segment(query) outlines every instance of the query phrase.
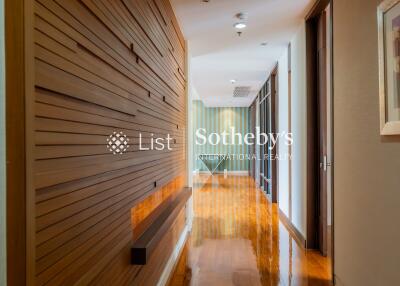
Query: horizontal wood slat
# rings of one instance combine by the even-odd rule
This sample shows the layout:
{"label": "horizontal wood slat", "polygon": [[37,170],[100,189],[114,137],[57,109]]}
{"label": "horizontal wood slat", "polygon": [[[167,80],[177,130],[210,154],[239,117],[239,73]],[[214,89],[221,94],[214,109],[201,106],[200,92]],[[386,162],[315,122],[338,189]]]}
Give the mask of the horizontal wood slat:
{"label": "horizontal wood slat", "polygon": [[[164,207],[173,201],[175,196],[164,197],[166,193],[182,190],[186,174],[186,100],[185,43],[169,2],[162,0],[34,0],[34,77],[35,81],[33,130],[35,145],[33,149],[35,162],[33,167],[36,201],[34,217],[35,221],[35,285],[155,285],[178,237],[178,233],[183,229],[185,217],[184,210],[162,209],[171,211],[173,215],[164,230],[164,237],[152,246],[154,259],[145,266],[130,266],[130,254],[134,233],[131,212],[140,212],[136,217],[143,220],[135,230],[136,238],[152,229],[149,222],[155,218],[140,211],[142,202],[153,202],[152,196],[165,199]],[[123,132],[129,139],[129,147],[124,154],[115,155],[107,149],[107,140],[114,132]],[[141,150],[151,147],[157,137],[166,140],[167,136],[171,136],[170,149],[158,150]]]}
{"label": "horizontal wood slat", "polygon": [[[170,201],[165,202],[166,206],[164,205],[159,206],[161,211],[148,227],[146,231],[135,241],[131,250],[131,263],[134,265],[146,265],[148,262],[155,249],[158,245],[173,223],[187,201],[192,194],[191,188],[184,188],[176,194],[176,197]],[[153,212],[157,212],[157,208],[156,210]]]}

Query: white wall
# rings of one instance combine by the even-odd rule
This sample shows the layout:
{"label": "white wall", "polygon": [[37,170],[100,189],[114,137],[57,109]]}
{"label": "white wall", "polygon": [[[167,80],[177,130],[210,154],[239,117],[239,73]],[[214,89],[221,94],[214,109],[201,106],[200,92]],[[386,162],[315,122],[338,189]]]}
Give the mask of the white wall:
{"label": "white wall", "polygon": [[[291,75],[291,123],[294,142],[292,146],[292,166],[291,179],[289,169],[290,165],[288,160],[280,160],[278,165],[279,199],[279,207],[288,218],[291,209],[292,217],[291,222],[301,233],[306,239],[307,222],[306,218],[307,212],[307,183],[306,179],[307,163],[307,107],[306,84],[306,55],[305,22],[303,22],[291,42]],[[279,99],[278,124],[279,132],[289,132],[289,119],[288,115],[289,111],[288,82],[288,52],[286,48],[278,62],[279,94]],[[289,150],[284,141],[280,141],[278,147],[280,157],[289,155]],[[291,202],[291,206],[289,200],[289,183],[292,179]]]}
{"label": "white wall", "polygon": [[400,235],[399,219],[400,215],[400,136],[380,136],[379,116],[378,51],[377,28],[377,7],[382,0],[335,0],[333,10],[334,93],[334,162],[335,166],[334,185],[335,270],[339,285],[352,286],[376,286],[399,285]]}
{"label": "white wall", "polygon": [[6,285],[6,203],[5,205],[6,198],[5,171],[5,92],[4,79],[5,81],[4,72],[4,57],[4,4],[3,0],[0,0],[0,68],[0,285]]}
{"label": "white wall", "polygon": [[[278,62],[278,109],[278,132],[282,134],[284,132],[288,133],[289,127],[289,121],[288,80],[288,51],[286,48]],[[289,159],[284,159],[278,161],[278,183],[279,189],[278,193],[279,197],[278,199],[280,208],[284,213],[289,218]],[[278,143],[278,155],[282,158],[289,155],[289,148],[284,140],[280,140]]]}
{"label": "white wall", "polygon": [[291,122],[294,142],[292,148],[292,223],[303,235],[306,239],[307,227],[307,222],[306,218],[307,212],[307,183],[306,179],[307,171],[307,104],[306,81],[306,43],[305,22],[303,22],[296,35],[291,42],[292,58],[291,56],[292,66],[292,78],[291,85],[292,89],[291,96],[292,115]]}

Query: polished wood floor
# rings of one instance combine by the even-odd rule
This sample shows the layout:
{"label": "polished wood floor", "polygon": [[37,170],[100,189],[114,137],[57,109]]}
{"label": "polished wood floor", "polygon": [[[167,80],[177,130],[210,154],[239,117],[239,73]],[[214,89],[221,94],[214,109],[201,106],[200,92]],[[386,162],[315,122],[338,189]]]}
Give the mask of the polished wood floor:
{"label": "polished wood floor", "polygon": [[323,286],[330,285],[330,266],[329,259],[321,256],[317,251],[306,251],[300,247],[279,219],[277,206],[268,202],[262,191],[257,188],[250,177],[217,175],[211,176],[201,175],[195,177],[193,204],[194,213],[193,228],[170,282],[170,286],[193,285],[221,286],[228,285],[242,286],[264,285],[273,286],[277,285],[294,286]]}

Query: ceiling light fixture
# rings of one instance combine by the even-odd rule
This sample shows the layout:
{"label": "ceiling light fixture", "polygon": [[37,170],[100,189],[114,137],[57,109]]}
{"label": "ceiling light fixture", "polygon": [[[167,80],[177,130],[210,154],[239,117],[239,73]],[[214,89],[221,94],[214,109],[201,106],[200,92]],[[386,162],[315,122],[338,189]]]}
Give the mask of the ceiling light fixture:
{"label": "ceiling light fixture", "polygon": [[247,25],[243,22],[238,22],[234,24],[234,27],[237,29],[243,29],[247,27]]}
{"label": "ceiling light fixture", "polygon": [[247,24],[246,23],[247,16],[246,14],[241,12],[241,13],[236,14],[235,17],[236,18],[239,20],[234,24],[234,28],[241,30],[242,29],[246,28]]}
{"label": "ceiling light fixture", "polygon": [[236,83],[236,80],[235,79],[231,79],[230,81],[232,84]]}

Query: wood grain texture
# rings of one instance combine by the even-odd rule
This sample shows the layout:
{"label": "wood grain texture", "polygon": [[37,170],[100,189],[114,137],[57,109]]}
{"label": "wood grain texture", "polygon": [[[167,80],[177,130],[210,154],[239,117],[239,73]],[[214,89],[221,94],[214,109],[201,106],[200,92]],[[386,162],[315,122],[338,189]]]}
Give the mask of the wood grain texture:
{"label": "wood grain texture", "polygon": [[5,16],[4,31],[6,40],[5,43],[5,55],[6,61],[5,72],[6,76],[5,80],[6,94],[6,159],[7,163],[6,168],[7,204],[7,285],[24,285],[26,280],[26,230],[26,210],[25,171],[26,167],[25,162],[25,90],[24,70],[25,66],[24,48],[20,43],[24,41],[24,5],[23,1],[5,0],[4,5]]}
{"label": "wood grain texture", "polygon": [[[37,0],[33,1],[34,32],[34,117],[32,121],[34,130],[33,171],[35,194],[34,219],[34,238],[30,242],[36,247],[34,285],[155,285],[185,223],[184,209],[165,236],[155,249],[147,266],[130,266],[130,248],[134,240],[134,234],[145,231],[151,212],[184,184],[186,160],[186,99],[185,42],[168,0]],[[107,138],[115,131],[121,131],[130,138],[130,148],[122,155],[113,155],[107,148]],[[139,137],[144,147],[150,147],[152,138],[165,137],[169,134],[173,139],[171,149],[139,151]]]}
{"label": "wood grain texture", "polygon": [[168,200],[157,208],[153,213],[155,214],[149,223],[146,229],[135,241],[131,250],[131,263],[134,265],[147,265],[155,249],[174,223],[178,215],[185,206],[188,200],[192,195],[192,189],[187,187],[180,189],[174,197]]}

